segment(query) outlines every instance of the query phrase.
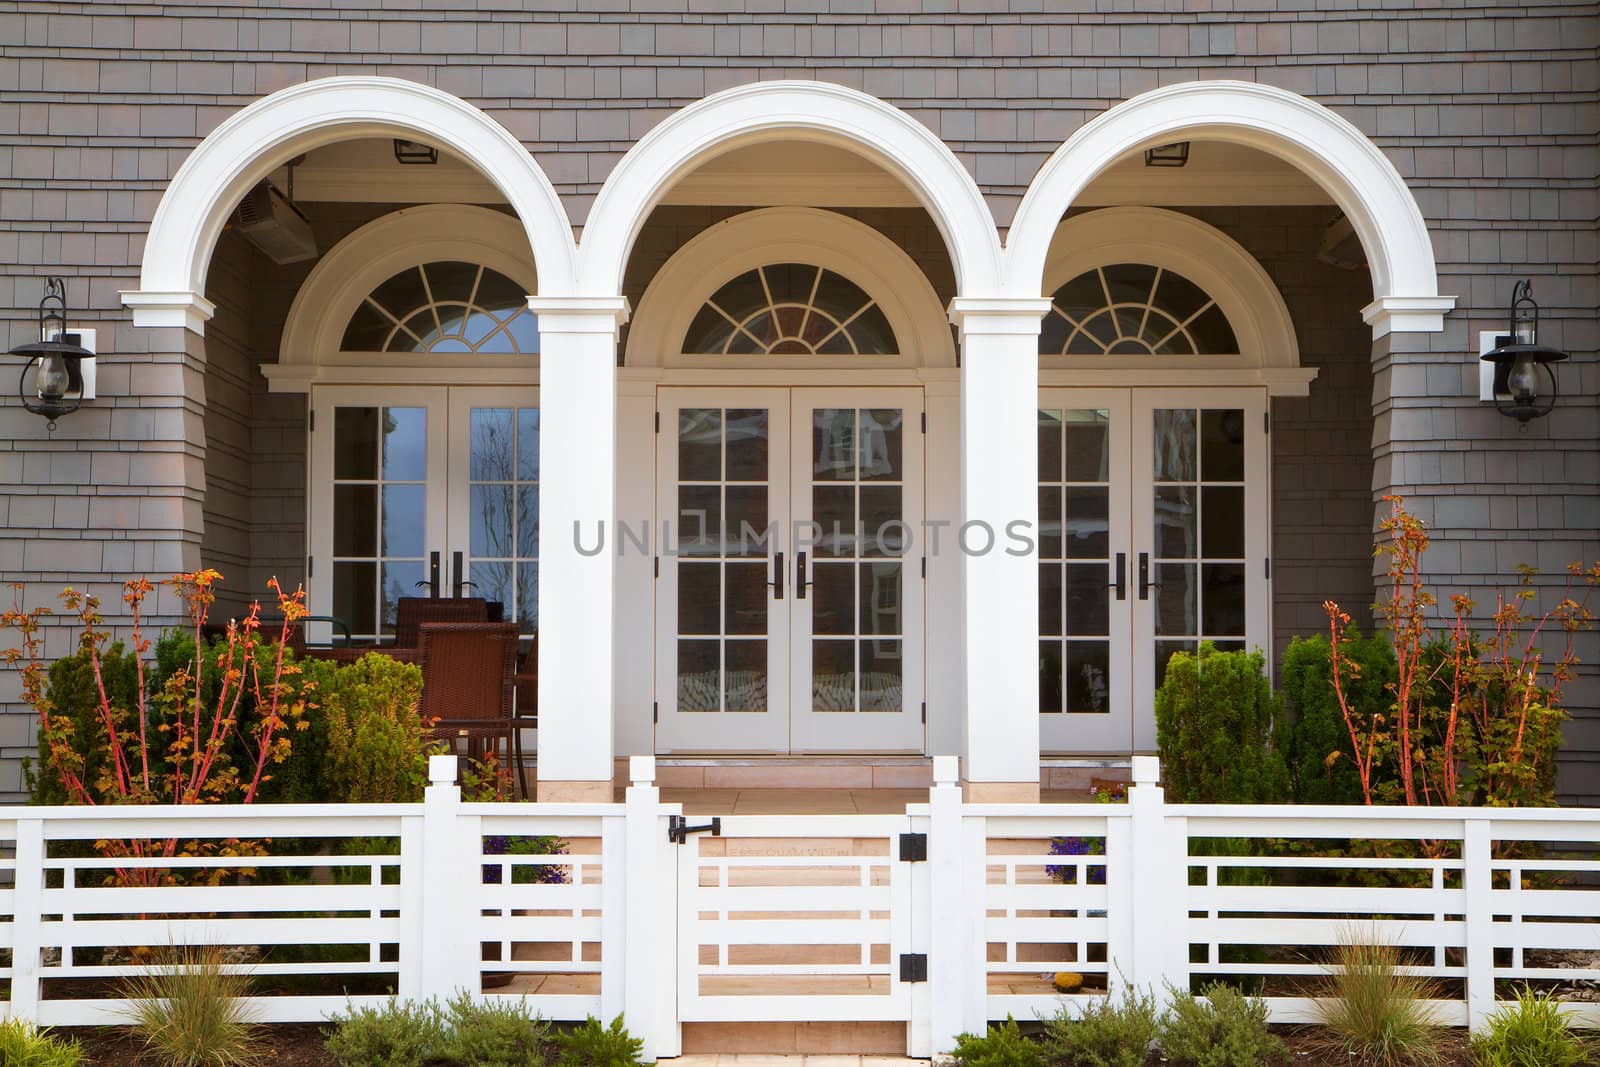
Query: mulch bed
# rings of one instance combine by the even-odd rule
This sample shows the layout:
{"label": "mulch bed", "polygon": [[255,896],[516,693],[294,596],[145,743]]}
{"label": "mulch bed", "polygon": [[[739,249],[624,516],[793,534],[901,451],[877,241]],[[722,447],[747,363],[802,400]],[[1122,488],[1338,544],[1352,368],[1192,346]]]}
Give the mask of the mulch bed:
{"label": "mulch bed", "polygon": [[[307,1024],[266,1026],[268,1050],[260,1062],[281,1067],[337,1067],[323,1047],[321,1026]],[[76,1033],[88,1054],[86,1064],[90,1067],[153,1067],[154,1061],[141,1056],[139,1044],[120,1030],[104,1029]],[[1309,1027],[1275,1028],[1291,1050],[1293,1067],[1351,1067],[1351,1059],[1341,1054],[1333,1055],[1312,1051],[1315,1041],[1315,1029]],[[1466,1035],[1462,1030],[1445,1031],[1439,1044],[1446,1057],[1447,1067],[1472,1067]]]}
{"label": "mulch bed", "polygon": [[[315,1024],[278,1024],[263,1027],[266,1049],[259,1062],[278,1067],[338,1067],[323,1046],[323,1027]],[[157,1061],[142,1054],[141,1044],[121,1029],[107,1028],[66,1032],[81,1042],[86,1053],[85,1067],[156,1067]]]}

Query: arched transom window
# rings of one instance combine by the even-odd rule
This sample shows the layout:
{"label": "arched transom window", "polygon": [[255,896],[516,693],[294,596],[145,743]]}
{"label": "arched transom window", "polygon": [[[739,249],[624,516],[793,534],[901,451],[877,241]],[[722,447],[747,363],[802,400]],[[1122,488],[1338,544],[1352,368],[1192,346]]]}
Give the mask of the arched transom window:
{"label": "arched transom window", "polygon": [[696,315],[687,332],[682,350],[689,355],[881,355],[899,352],[894,332],[879,305],[859,286],[835,272],[810,264],[785,263],[763,266],[740,275],[719,288]]}
{"label": "arched transom window", "polygon": [[1146,355],[1237,355],[1239,343],[1226,316],[1209,293],[1176,272],[1144,263],[1118,263],[1099,267],[1074,277],[1052,295],[1052,307],[1043,324],[1040,343],[1041,355],[1092,356]]}
{"label": "arched transom window", "polygon": [[500,273],[483,265],[454,261],[434,261],[400,271],[375,288],[353,313],[340,343],[343,351],[442,353],[529,354],[538,352],[537,317],[528,309],[526,288]]}

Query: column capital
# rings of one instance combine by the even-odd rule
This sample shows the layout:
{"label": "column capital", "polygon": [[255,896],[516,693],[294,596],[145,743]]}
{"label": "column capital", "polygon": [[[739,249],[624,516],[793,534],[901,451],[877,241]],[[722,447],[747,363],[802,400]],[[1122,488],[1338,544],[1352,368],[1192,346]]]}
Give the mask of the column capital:
{"label": "column capital", "polygon": [[205,323],[214,315],[215,305],[198,293],[186,290],[166,291],[133,290],[118,292],[122,304],[132,310],[134,325],[141,327],[181,327],[203,337]]}
{"label": "column capital", "polygon": [[1413,296],[1389,295],[1377,298],[1362,309],[1362,317],[1372,328],[1372,335],[1375,340],[1391,332],[1426,333],[1442,331],[1444,315],[1455,307],[1456,296]]}
{"label": "column capital", "polygon": [[1040,330],[1042,318],[1051,309],[1051,302],[1048,298],[956,297],[950,303],[948,310],[950,321],[962,331],[963,336],[977,334],[1037,336]]}
{"label": "column capital", "polygon": [[631,307],[624,296],[564,296],[528,296],[526,305],[539,317],[541,330],[552,327],[548,332],[615,334],[618,327],[628,319]]}

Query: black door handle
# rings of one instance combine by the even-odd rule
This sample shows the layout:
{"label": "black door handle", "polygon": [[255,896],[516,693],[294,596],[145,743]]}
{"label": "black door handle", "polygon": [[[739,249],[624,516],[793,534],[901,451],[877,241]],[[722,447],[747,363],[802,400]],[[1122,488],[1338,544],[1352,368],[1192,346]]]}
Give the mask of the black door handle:
{"label": "black door handle", "polygon": [[441,582],[441,553],[433,550],[430,554],[430,562],[429,577],[427,582],[431,597],[436,599],[440,596]]}
{"label": "black door handle", "polygon": [[774,599],[781,601],[784,597],[784,575],[785,567],[783,551],[778,551],[774,554],[773,575],[773,580],[767,584],[774,589]]}
{"label": "black door handle", "polygon": [[1126,597],[1126,552],[1117,552],[1114,558],[1114,579],[1110,586],[1116,591],[1115,596],[1117,601],[1124,601]]}
{"label": "black door handle", "polygon": [[465,580],[463,572],[463,551],[454,551],[452,555],[452,569],[453,573],[452,586],[452,597],[462,597]]}
{"label": "black door handle", "polygon": [[1150,589],[1158,587],[1160,583],[1150,580],[1149,552],[1140,552],[1138,563],[1139,598],[1141,601],[1148,600]]}
{"label": "black door handle", "polygon": [[802,600],[807,598],[807,590],[813,583],[807,579],[807,554],[804,550],[797,554],[796,573],[796,586],[795,597]]}

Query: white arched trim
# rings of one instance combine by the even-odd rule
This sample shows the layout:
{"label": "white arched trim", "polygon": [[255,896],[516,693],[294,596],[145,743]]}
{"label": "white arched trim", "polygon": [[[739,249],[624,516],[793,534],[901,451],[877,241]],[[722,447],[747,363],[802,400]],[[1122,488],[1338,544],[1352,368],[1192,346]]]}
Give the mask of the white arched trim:
{"label": "white arched trim", "polygon": [[1368,255],[1375,298],[1363,313],[1377,337],[1390,331],[1431,332],[1443,329],[1443,315],[1454,306],[1454,297],[1438,296],[1436,266],[1428,228],[1404,180],[1376,145],[1345,119],[1304,96],[1271,86],[1236,81],[1202,81],[1159,88],[1125,101],[1081,127],[1045,162],[1023,198],[1009,232],[1005,261],[1007,290],[1015,295],[1037,295],[1056,225],[1086,186],[1115,161],[1133,152],[1178,139],[1209,139],[1241,144],[1274,154],[1301,169],[1328,192],[1350,221]]}
{"label": "white arched trim", "polygon": [[576,256],[570,225],[555,190],[521,142],[480,109],[439,89],[400,79],[370,76],[341,76],[311,81],[267,95],[229,118],[203,139],[178,170],[156,210],[145,247],[139,290],[123,293],[123,303],[133,309],[136,326],[185,326],[200,333],[212,307],[203,297],[210,255],[235,204],[252,186],[292,157],[333,141],[372,136],[397,136],[424,141],[459,157],[482,172],[506,198],[521,223],[544,285],[552,292],[570,291]]}
{"label": "white arched trim", "polygon": [[334,246],[308,275],[291,304],[281,340],[278,363],[262,366],[273,392],[305,392],[311,383],[462,382],[464,371],[470,371],[474,382],[533,383],[536,356],[518,355],[341,352],[340,343],[352,315],[370,292],[395,274],[411,266],[445,259],[481,264],[517,281],[529,294],[536,293],[538,278],[522,232],[505,213],[481,207],[457,205],[425,205],[392,212],[362,226]]}
{"label": "white arched trim", "polygon": [[[625,363],[630,366],[778,368],[855,368],[893,366],[956,366],[953,338],[936,292],[916,263],[898,246],[871,226],[833,211],[788,207],[754,210],[713,225],[688,242],[663,265],[644,294],[629,329]],[[756,267],[785,262],[807,263],[834,271],[860,286],[883,309],[902,351],[896,356],[698,356],[681,354],[686,331],[705,302],[726,282]]]}
{"label": "white arched trim", "polygon": [[1154,371],[1178,371],[1186,378],[1215,372],[1231,381],[1258,381],[1274,393],[1305,394],[1316,370],[1301,369],[1294,323],[1281,294],[1259,262],[1231,237],[1197,218],[1169,210],[1143,207],[1117,207],[1091,211],[1062,221],[1057,227],[1043,274],[1045,295],[1088,270],[1123,262],[1148,264],[1179,273],[1208,293],[1227,317],[1239,343],[1236,356],[1041,356],[1041,371],[1065,371],[1076,381],[1106,384],[1115,379],[1148,382]]}
{"label": "white arched trim", "polygon": [[619,291],[631,246],[649,214],[670,187],[696,165],[743,145],[783,139],[801,139],[834,145],[872,160],[905,183],[929,212],[948,245],[957,276],[958,290],[964,293],[990,293],[1000,280],[1000,248],[992,216],[975,182],[948,147],[927,128],[902,111],[874,97],[839,85],[805,81],[771,81],[739,86],[698,101],[662,121],[631,148],[608,177],[590,211],[579,253],[580,292],[611,295]]}

